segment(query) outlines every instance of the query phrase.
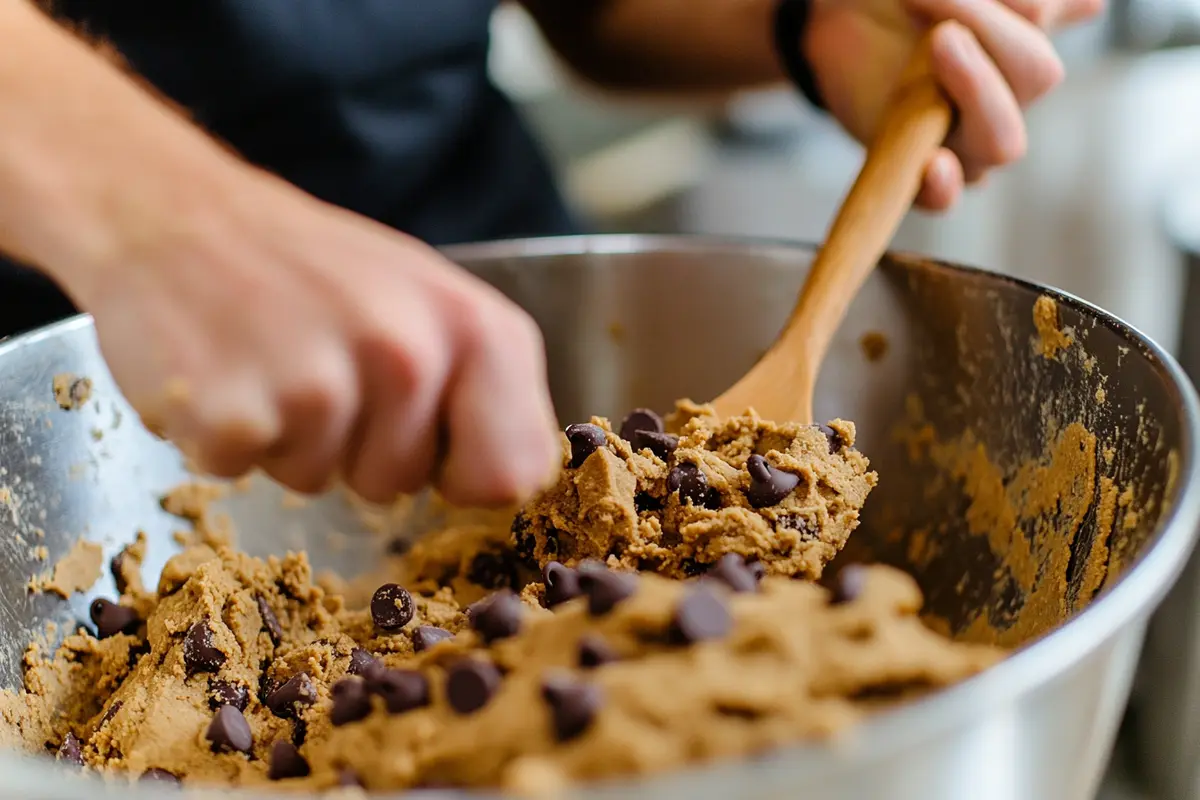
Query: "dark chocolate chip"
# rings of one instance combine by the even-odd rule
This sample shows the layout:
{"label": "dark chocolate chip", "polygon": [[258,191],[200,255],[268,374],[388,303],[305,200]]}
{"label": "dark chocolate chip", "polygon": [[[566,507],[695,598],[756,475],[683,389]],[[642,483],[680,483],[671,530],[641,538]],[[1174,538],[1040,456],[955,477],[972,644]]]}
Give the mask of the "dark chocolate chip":
{"label": "dark chocolate chip", "polygon": [[650,431],[638,431],[631,442],[636,453],[647,449],[665,462],[677,448],[679,443],[679,437],[672,434]]}
{"label": "dark chocolate chip", "polygon": [[351,788],[364,788],[364,785],[358,773],[353,768],[344,768],[339,772],[337,785],[340,787]]}
{"label": "dark chocolate chip", "polygon": [[348,674],[352,675],[361,676],[365,675],[372,667],[378,663],[377,659],[368,651],[359,647],[354,647],[351,652],[349,664],[347,670]]}
{"label": "dark chocolate chip", "polygon": [[756,581],[761,582],[766,575],[766,566],[760,561],[755,560],[746,564],[747,568],[752,574]]}
{"label": "dark chocolate chip", "polygon": [[603,638],[597,634],[586,634],[580,639],[578,663],[581,668],[592,669],[619,660],[619,656]]}
{"label": "dark chocolate chip", "polygon": [[209,680],[210,706],[215,709],[225,705],[233,706],[240,711],[245,711],[249,700],[249,689],[243,685],[213,678]]}
{"label": "dark chocolate chip", "polygon": [[293,723],[292,734],[290,738],[291,742],[294,746],[299,747],[305,743],[307,735],[307,722],[302,718],[296,718]]}
{"label": "dark chocolate chip", "polygon": [[635,495],[635,509],[639,512],[659,511],[663,508],[663,504],[660,499],[646,492],[640,492]]}
{"label": "dark chocolate chip", "polygon": [[276,716],[287,718],[296,714],[295,705],[311,705],[315,703],[318,696],[316,686],[308,674],[301,671],[270,693],[266,700],[266,704]]}
{"label": "dark chocolate chip", "polygon": [[391,540],[388,544],[386,550],[389,554],[398,556],[406,554],[412,549],[413,543],[412,539],[405,537],[399,537]]}
{"label": "dark chocolate chip", "polygon": [[592,723],[601,706],[603,696],[598,686],[590,683],[580,682],[569,676],[563,675],[555,675],[544,678],[542,685],[542,695],[551,710],[555,735],[558,741],[568,741],[581,735]]}
{"label": "dark chocolate chip", "polygon": [[473,625],[475,618],[479,612],[483,609],[487,602],[487,598],[484,598],[468,605],[464,610],[464,614],[469,624]]}
{"label": "dark chocolate chip", "polygon": [[487,644],[516,635],[521,629],[523,614],[523,604],[514,592],[504,590],[487,598],[485,605],[476,612],[471,626],[479,633]]}
{"label": "dark chocolate chip", "polygon": [[97,726],[98,728],[102,727],[112,719],[120,710],[123,706],[122,701],[115,701],[104,714]]}
{"label": "dark chocolate chip", "polygon": [[469,658],[457,661],[450,667],[447,674],[446,695],[450,706],[460,714],[470,714],[486,705],[500,686],[503,677],[496,666],[491,663]]}
{"label": "dark chocolate chip", "polygon": [[206,738],[211,744],[214,752],[233,752],[250,753],[253,742],[250,728],[242,712],[232,705],[223,705],[217,711],[206,732]]}
{"label": "dark chocolate chip", "polygon": [[422,673],[411,670],[383,670],[373,676],[368,685],[368,689],[383,699],[390,714],[400,714],[429,705],[430,700],[429,681]]}
{"label": "dark chocolate chip", "polygon": [[547,608],[552,608],[581,595],[582,591],[578,573],[574,570],[556,561],[551,561],[543,568],[542,575],[545,588],[545,604]]}
{"label": "dark chocolate chip", "polygon": [[282,640],[283,632],[277,617],[268,604],[265,598],[260,594],[256,594],[255,599],[264,627],[268,633],[270,638],[274,645],[278,646]]}
{"label": "dark chocolate chip", "polygon": [[213,645],[213,633],[206,620],[191,625],[185,636],[183,644],[183,658],[186,672],[188,676],[203,672],[213,672],[219,669],[226,661],[226,655]]}
{"label": "dark chocolate chip", "polygon": [[477,554],[472,560],[469,568],[467,577],[470,582],[491,590],[514,587],[520,582],[516,566],[511,554],[484,551]]}
{"label": "dark chocolate chip", "polygon": [[338,727],[365,719],[371,712],[372,708],[370,696],[362,681],[354,679],[343,679],[332,686],[332,698],[331,721],[334,727]]}
{"label": "dark chocolate chip", "polygon": [[754,508],[761,508],[778,504],[792,492],[800,483],[800,477],[794,474],[775,468],[762,455],[754,454],[747,461],[746,468],[751,480],[746,493],[747,500]]}
{"label": "dark chocolate chip", "polygon": [[280,740],[274,743],[271,750],[268,776],[269,780],[275,781],[287,779],[307,777],[311,772],[309,764],[294,745],[286,741]]}
{"label": "dark chocolate chip", "polygon": [[720,508],[721,500],[719,492],[708,486],[707,478],[697,465],[690,463],[685,463],[674,466],[668,474],[667,483],[667,488],[670,493],[678,492],[682,504],[690,503],[695,506],[709,508],[715,510]]}
{"label": "dark chocolate chip", "polygon": [[537,565],[536,551],[537,542],[532,530],[532,523],[524,513],[519,513],[515,516],[510,529],[515,553],[519,560],[527,566],[535,569]]}
{"label": "dark chocolate chip", "polygon": [[840,434],[831,427],[823,424],[819,424],[814,426],[825,435],[828,442],[830,453],[835,453],[842,449],[845,445],[845,441]]}
{"label": "dark chocolate chip", "polygon": [[852,602],[859,598],[865,590],[868,578],[868,571],[863,565],[852,565],[845,566],[837,575],[831,598],[831,603],[837,605]]}
{"label": "dark chocolate chip", "polygon": [[139,779],[140,782],[158,782],[179,785],[181,782],[177,776],[167,770],[159,768],[151,768],[142,773]]}
{"label": "dark chocolate chip", "polygon": [[84,762],[81,743],[74,733],[68,732],[58,748],[56,757],[59,761],[63,761],[78,766],[82,766]]}
{"label": "dark chocolate chip", "polygon": [[123,595],[128,588],[128,583],[125,577],[123,568],[127,557],[126,551],[122,550],[110,560],[110,569],[118,594]]}
{"label": "dark chocolate chip", "polygon": [[396,631],[401,629],[411,621],[415,612],[414,602],[409,592],[397,584],[388,583],[378,588],[374,594],[370,604],[371,614],[376,626],[385,631]]}
{"label": "dark chocolate chip", "polygon": [[662,433],[664,429],[663,419],[651,409],[639,408],[630,412],[621,423],[620,430],[620,437],[636,446],[635,437],[640,432]]}
{"label": "dark chocolate chip", "polygon": [[454,634],[449,631],[439,627],[425,625],[427,626],[419,626],[413,633],[412,639],[415,652],[422,652],[429,649],[441,641],[445,641],[453,638]]}
{"label": "dark chocolate chip", "polygon": [[585,562],[579,569],[579,580],[581,588],[588,598],[589,613],[593,616],[601,616],[610,612],[615,606],[635,593],[637,588],[637,579],[633,574],[613,571],[595,562]]}
{"label": "dark chocolate chip", "polygon": [[721,557],[706,575],[721,582],[734,592],[743,593],[752,593],[758,590],[758,580],[750,566],[746,564],[742,556],[732,553],[727,553]]}
{"label": "dark chocolate chip", "polygon": [[719,596],[702,586],[697,586],[687,592],[677,604],[673,614],[670,629],[670,637],[672,641],[683,644],[691,644],[725,636],[732,628],[732,618],[724,602]]}
{"label": "dark chocolate chip", "polygon": [[588,423],[570,424],[565,431],[571,447],[572,456],[570,464],[570,468],[578,468],[595,451],[606,444],[607,440],[605,431],[596,425]]}
{"label": "dark chocolate chip", "polygon": [[131,634],[135,633],[140,623],[137,613],[131,608],[114,603],[104,599],[98,598],[91,603],[89,611],[90,618],[96,626],[98,638],[105,639],[120,633]]}

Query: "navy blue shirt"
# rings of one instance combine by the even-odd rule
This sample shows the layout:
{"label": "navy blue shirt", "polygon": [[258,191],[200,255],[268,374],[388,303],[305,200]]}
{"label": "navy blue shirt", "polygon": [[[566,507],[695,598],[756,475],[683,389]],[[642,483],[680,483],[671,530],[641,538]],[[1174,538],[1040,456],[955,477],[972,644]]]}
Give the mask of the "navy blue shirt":
{"label": "navy blue shirt", "polygon": [[[489,20],[497,0],[57,0],[55,12],[112,43],[134,70],[190,113],[198,124],[249,159],[318,197],[363,214],[435,244],[518,236],[563,234],[576,231],[544,157],[512,107],[488,79]],[[11,328],[0,315],[0,334]]]}

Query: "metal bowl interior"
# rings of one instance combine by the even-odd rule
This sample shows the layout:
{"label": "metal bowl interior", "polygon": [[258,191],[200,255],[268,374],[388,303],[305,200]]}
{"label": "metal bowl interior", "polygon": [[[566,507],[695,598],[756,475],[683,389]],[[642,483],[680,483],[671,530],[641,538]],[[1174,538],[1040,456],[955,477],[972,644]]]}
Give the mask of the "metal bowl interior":
{"label": "metal bowl interior", "polygon": [[[926,592],[930,622],[960,637],[1000,641],[1020,651],[978,678],[871,720],[840,746],[804,746],[745,765],[723,765],[641,784],[595,789],[594,796],[726,796],[897,797],[959,797],[992,779],[992,797],[1083,797],[1099,776],[1124,701],[1146,619],[1176,577],[1194,541],[1200,512],[1194,448],[1200,421],[1195,393],[1175,363],[1152,342],[1108,314],[1068,295],[994,274],[896,254],[889,256],[867,283],[835,341],[818,388],[817,417],[852,419],[881,479],[849,548],[834,564],[879,559],[912,573]],[[604,236],[507,242],[451,248],[448,255],[525,306],[545,332],[555,406],[563,423],[648,405],[666,411],[678,397],[711,398],[749,367],[773,339],[791,306],[813,251],[797,245],[674,237]],[[111,557],[141,529],[151,538],[150,578],[173,551],[170,535],[181,523],[158,508],[158,497],[188,477],[176,452],[141,428],[104,367],[89,319],[81,317],[0,345],[0,483],[6,490],[0,530],[0,687],[19,686],[24,648],[52,622],[69,626],[84,620],[90,599],[113,593],[109,579],[67,601],[27,592],[25,585],[82,537],[100,542]],[[369,564],[381,541],[339,495],[294,505],[266,481],[222,500],[249,552],[263,554],[305,546],[317,565],[351,573]],[[2,754],[0,797],[78,797],[108,790],[67,777],[46,762]],[[92,379],[93,399],[82,409],[66,412],[54,403],[53,379],[68,374]],[[1040,296],[1056,301],[1057,319],[1039,329],[1033,309]],[[1067,333],[1070,345],[1044,350],[1055,329]],[[997,758],[1004,769],[978,766]]]}

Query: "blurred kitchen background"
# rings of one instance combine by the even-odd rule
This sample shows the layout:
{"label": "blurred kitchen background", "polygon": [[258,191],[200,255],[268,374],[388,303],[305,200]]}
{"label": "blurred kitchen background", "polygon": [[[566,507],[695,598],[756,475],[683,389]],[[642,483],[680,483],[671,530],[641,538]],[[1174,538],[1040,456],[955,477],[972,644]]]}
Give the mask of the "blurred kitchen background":
{"label": "blurred kitchen background", "polygon": [[[1200,0],[1112,0],[1104,18],[1063,35],[1058,43],[1069,73],[1064,86],[1030,113],[1029,155],[1022,163],[971,192],[955,211],[938,218],[912,213],[900,231],[896,247],[1040,280],[1075,293],[1123,317],[1174,352],[1197,337],[1186,335],[1187,249],[1200,247]],[[861,149],[787,90],[748,95],[724,106],[700,108],[638,102],[615,103],[578,86],[562,72],[529,20],[518,7],[504,6],[494,19],[493,73],[498,84],[517,100],[555,159],[573,201],[603,230],[749,235],[819,241],[860,163]],[[1195,777],[1200,759],[1200,708],[1200,676],[1189,676],[1167,691],[1179,704],[1174,727],[1160,724],[1137,742],[1128,734],[1139,726],[1127,724],[1103,799],[1200,797]],[[1184,605],[1192,617],[1199,601]],[[1131,720],[1139,712],[1136,692]]]}

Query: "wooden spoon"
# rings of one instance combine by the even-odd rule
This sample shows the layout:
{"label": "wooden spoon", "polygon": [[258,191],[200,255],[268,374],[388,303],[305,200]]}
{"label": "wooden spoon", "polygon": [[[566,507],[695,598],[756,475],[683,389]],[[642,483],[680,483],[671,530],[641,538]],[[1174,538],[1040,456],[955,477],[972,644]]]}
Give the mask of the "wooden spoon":
{"label": "wooden spoon", "polygon": [[926,168],[945,139],[951,124],[953,110],[932,76],[930,40],[928,33],[918,46],[889,105],[860,172],[832,224],[826,241],[816,256],[796,304],[781,335],[749,372],[711,403],[721,416],[740,415],[751,407],[766,419],[809,423],[813,422],[813,396],[818,373],[830,342],[859,288],[886,250],[904,216],[916,197]]}

